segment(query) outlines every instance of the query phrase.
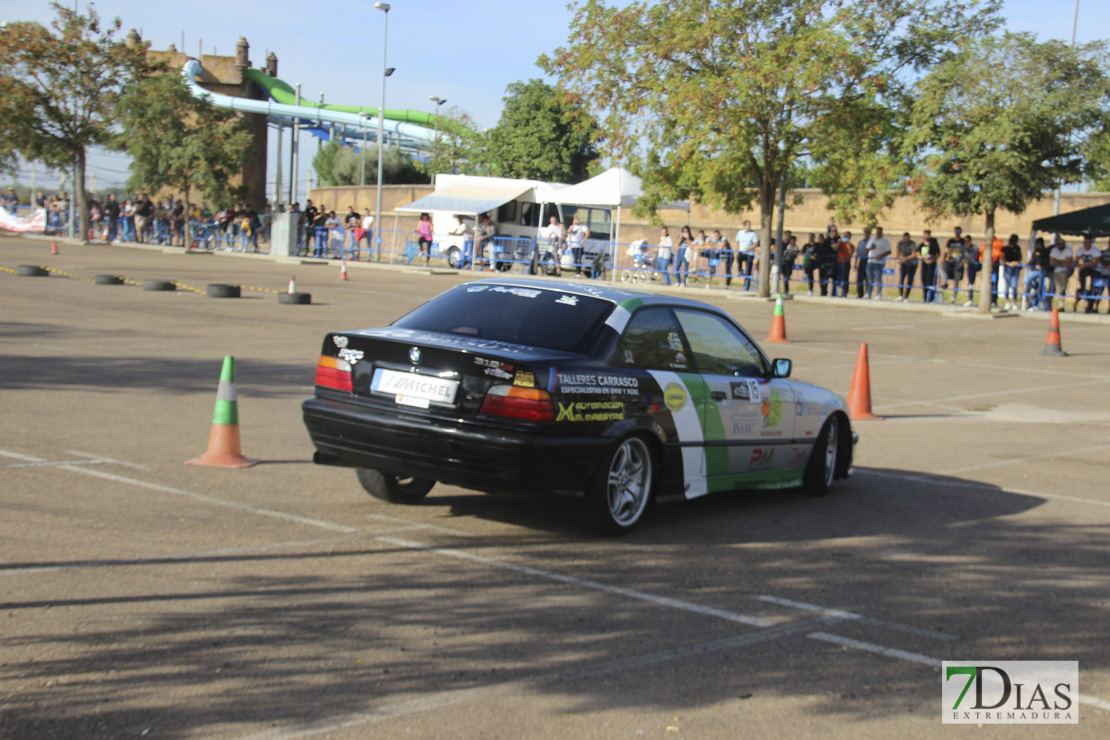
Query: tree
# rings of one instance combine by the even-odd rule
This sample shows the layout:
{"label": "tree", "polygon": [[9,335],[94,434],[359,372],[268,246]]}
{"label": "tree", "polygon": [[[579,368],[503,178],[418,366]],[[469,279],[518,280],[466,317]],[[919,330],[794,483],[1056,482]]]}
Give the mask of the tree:
{"label": "tree", "polygon": [[1110,191],[1110,110],[1108,110],[1103,123],[1098,131],[1088,141],[1084,157],[1090,168],[1090,183],[1093,189],[1102,192]]}
{"label": "tree", "polygon": [[921,160],[914,197],[932,218],[973,214],[985,216],[987,248],[983,250],[983,267],[979,310],[990,312],[992,257],[989,245],[993,239],[995,214],[999,209],[1021,214],[1030,203],[1062,184],[1082,181],[1092,170],[1084,157],[1094,135],[1101,135],[1107,104],[1106,45],[1100,42],[1073,49],[1061,41],[1037,43],[1031,34],[1008,34],[969,43],[965,51],[942,64],[919,82],[905,143],[908,152]]}
{"label": "tree", "polygon": [[[680,3],[639,1],[617,9],[600,0],[588,0],[577,8],[570,30],[571,43],[539,61],[548,73],[557,74],[573,99],[596,112],[614,157],[625,159],[642,176],[646,195],[641,212],[669,199],[691,198],[733,214],[759,203],[761,244],[769,245],[776,197],[794,168],[805,165],[827,189],[837,191],[842,212],[897,182],[898,173],[887,137],[906,102],[907,72],[924,70],[951,51],[956,39],[982,32],[996,23],[998,0],[698,0]],[[836,148],[865,179],[849,181],[827,174],[831,167],[845,167],[844,160],[831,165],[822,159],[834,149],[825,142],[839,140],[851,143],[850,149]],[[766,248],[761,255],[759,294],[768,296],[770,255]]]}
{"label": "tree", "polygon": [[33,22],[8,23],[0,41],[0,153],[17,151],[24,159],[42,161],[53,167],[76,170],[76,201],[81,239],[88,234],[88,211],[85,187],[86,153],[91,146],[111,146],[115,138],[114,121],[120,93],[148,72],[145,49],[141,44],[130,45],[116,38],[121,26],[119,19],[104,25],[90,3],[84,16],[56,2],[52,4],[56,17],[49,28]]}
{"label": "tree", "polygon": [[185,202],[189,203],[191,190],[199,190],[206,201],[221,207],[247,197],[248,187],[229,184],[254,155],[254,144],[247,120],[232,112],[217,108],[192,95],[178,73],[160,73],[138,81],[121,97],[119,109],[122,117],[123,132],[118,143],[133,159],[128,185],[134,190],[170,190],[183,193]]}
{"label": "tree", "polygon": [[570,102],[558,89],[537,79],[526,82],[514,82],[507,86],[502,114],[497,126],[488,133],[486,156],[492,173],[501,176],[533,179],[557,182],[576,183],[589,178],[589,167],[599,157],[594,141],[599,137],[598,125],[580,104]]}
{"label": "tree", "polygon": [[430,146],[426,148],[427,160],[424,166],[429,177],[433,179],[436,173],[465,174],[477,174],[483,168],[485,137],[475,132],[475,126],[472,116],[457,107],[453,107],[445,115],[436,115],[435,136]]}
{"label": "tree", "polygon": [[[356,152],[354,146],[344,145],[334,138],[319,150],[313,160],[313,167],[319,178],[321,186],[345,186],[360,185],[365,172],[365,182],[372,184],[376,182],[378,153],[376,144],[370,145],[360,152]],[[397,146],[384,146],[383,151],[383,169],[382,178],[384,184],[423,184],[428,182],[428,176],[412,157]]]}

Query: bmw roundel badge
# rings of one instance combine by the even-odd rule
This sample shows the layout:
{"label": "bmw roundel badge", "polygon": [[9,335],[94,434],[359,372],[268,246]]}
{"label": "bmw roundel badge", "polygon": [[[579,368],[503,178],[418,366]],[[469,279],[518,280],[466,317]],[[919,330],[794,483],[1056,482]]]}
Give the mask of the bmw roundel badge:
{"label": "bmw roundel badge", "polygon": [[421,359],[421,350],[417,347],[412,347],[409,351],[409,358],[411,362],[415,365],[420,363]]}

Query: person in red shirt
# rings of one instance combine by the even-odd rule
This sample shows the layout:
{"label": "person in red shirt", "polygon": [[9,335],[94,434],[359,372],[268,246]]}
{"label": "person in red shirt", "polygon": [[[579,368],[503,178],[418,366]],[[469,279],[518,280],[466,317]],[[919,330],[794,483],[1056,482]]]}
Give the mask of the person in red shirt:
{"label": "person in red shirt", "polygon": [[[852,256],[854,255],[856,247],[851,241],[851,232],[845,232],[842,238],[836,246],[837,277],[836,286],[840,286],[840,297],[846,297],[848,292],[849,280]],[[836,295],[835,286],[832,294]]]}

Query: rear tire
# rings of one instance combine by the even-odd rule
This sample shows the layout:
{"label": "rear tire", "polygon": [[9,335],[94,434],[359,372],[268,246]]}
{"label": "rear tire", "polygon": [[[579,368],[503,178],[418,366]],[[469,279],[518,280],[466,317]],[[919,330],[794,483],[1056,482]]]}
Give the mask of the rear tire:
{"label": "rear tire", "polygon": [[370,495],[381,500],[396,504],[416,504],[421,502],[435,484],[435,480],[429,479],[394,475],[367,468],[357,468],[356,472],[359,482]]}
{"label": "rear tire", "polygon": [[623,439],[613,447],[600,466],[587,493],[583,508],[581,524],[587,529],[602,534],[623,534],[632,530],[642,518],[651,500],[656,477],[656,458],[648,442],[642,436],[630,436]]}
{"label": "rear tire", "polygon": [[826,494],[834,481],[838,467],[841,437],[840,430],[844,421],[838,414],[833,414],[824,423],[812,451],[803,476],[803,487],[809,494],[817,496]]}

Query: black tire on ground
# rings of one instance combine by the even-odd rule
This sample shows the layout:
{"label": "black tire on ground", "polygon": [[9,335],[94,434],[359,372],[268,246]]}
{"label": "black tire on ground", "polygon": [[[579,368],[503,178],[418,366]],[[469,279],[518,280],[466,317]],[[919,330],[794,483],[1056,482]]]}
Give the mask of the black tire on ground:
{"label": "black tire on ground", "polygon": [[38,266],[28,265],[19,265],[17,268],[17,274],[22,276],[41,277],[48,277],[51,273],[44,268]]}
{"label": "black tire on ground", "polygon": [[278,302],[283,304],[302,305],[306,305],[311,303],[311,293],[301,293],[303,292],[289,293],[283,292],[278,294]]}
{"label": "black tire on ground", "polygon": [[206,294],[208,297],[223,298],[237,298],[241,297],[241,286],[237,285],[217,284],[208,284],[206,287]]}
{"label": "black tire on ground", "polygon": [[458,269],[461,262],[461,250],[455,246],[451,246],[446,252],[446,258],[447,262],[450,267]]}
{"label": "black tire on ground", "polygon": [[394,475],[367,468],[357,468],[356,472],[359,482],[370,495],[381,500],[397,504],[416,504],[422,501],[435,484],[435,480],[429,479]]}
{"label": "black tire on ground", "polygon": [[580,511],[579,525],[596,533],[610,535],[624,534],[632,530],[642,518],[651,501],[656,480],[656,456],[652,446],[645,437],[633,435],[624,438],[615,443],[596,472]]}
{"label": "black tire on ground", "polygon": [[841,427],[847,422],[840,414],[833,414],[826,421],[822,427],[808,461],[803,476],[803,487],[809,494],[819,496],[827,493],[835,479],[839,461],[839,453],[842,442]]}
{"label": "black tire on ground", "polygon": [[156,280],[145,280],[141,282],[143,290],[150,291],[176,291],[176,286],[172,281]]}
{"label": "black tire on ground", "polygon": [[121,277],[113,275],[101,274],[94,277],[95,284],[102,285],[123,285],[125,280]]}

